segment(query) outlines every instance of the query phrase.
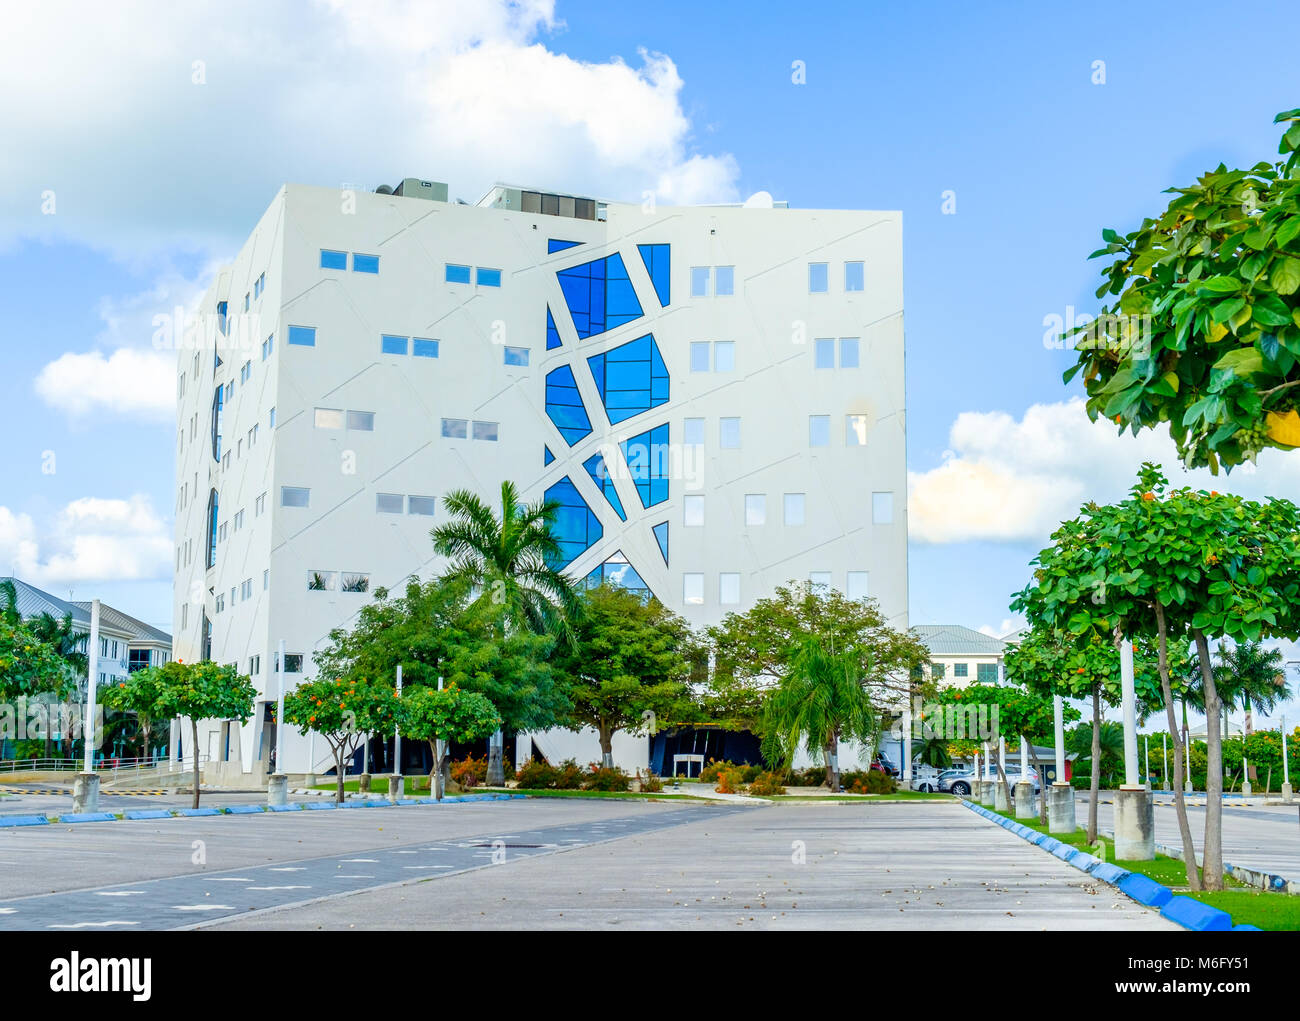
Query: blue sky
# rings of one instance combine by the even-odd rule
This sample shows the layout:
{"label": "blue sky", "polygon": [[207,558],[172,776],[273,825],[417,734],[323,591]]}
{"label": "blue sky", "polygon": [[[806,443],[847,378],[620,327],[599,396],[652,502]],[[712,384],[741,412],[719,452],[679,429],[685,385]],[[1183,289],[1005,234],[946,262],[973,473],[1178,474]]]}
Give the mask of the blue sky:
{"label": "blue sky", "polygon": [[[1140,459],[1174,460],[1164,438],[1119,439],[1088,423],[1059,379],[1070,355],[1044,346],[1044,317],[1094,309],[1097,266],[1086,261],[1104,225],[1126,230],[1168,200],[1160,193],[1221,161],[1244,166],[1276,153],[1275,112],[1300,105],[1300,63],[1273,57],[1260,41],[1295,38],[1300,7],[1262,3],[1239,15],[1211,3],[824,5],[658,3],[632,18],[601,2],[346,5],[233,2],[204,8],[126,2],[111,23],[49,5],[23,15],[0,46],[0,96],[21,162],[0,158],[1,405],[10,442],[0,445],[0,572],[14,566],[60,594],[99,595],[154,623],[169,624],[173,426],[168,407],[170,376],[149,362],[151,318],[201,295],[212,267],[233,252],[283,180],[372,185],[413,173],[450,181],[452,193],[473,200],[497,177],[633,199],[653,187],[665,202],[739,199],[763,188],[799,207],[899,208],[904,214],[909,469],[912,474],[911,619],[1001,629],[1014,623],[1006,605],[1053,524],[1087,499],[1119,496]],[[1300,498],[1300,455],[1268,457],[1220,487]],[[804,61],[807,84],[792,83],[792,62]],[[941,211],[946,190],[955,192],[956,214]],[[40,208],[47,189],[56,196],[53,216]]]}

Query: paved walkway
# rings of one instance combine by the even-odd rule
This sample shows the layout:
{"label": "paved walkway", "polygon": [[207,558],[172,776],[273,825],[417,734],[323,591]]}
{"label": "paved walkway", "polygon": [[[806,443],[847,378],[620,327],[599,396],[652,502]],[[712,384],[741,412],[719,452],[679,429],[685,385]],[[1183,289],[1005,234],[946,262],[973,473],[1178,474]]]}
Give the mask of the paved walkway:
{"label": "paved walkway", "polygon": [[525,801],[97,824],[0,830],[0,929],[132,929],[210,926],[245,928],[630,928],[950,929],[1174,929],[1171,923],[954,803],[891,805],[788,804],[765,807],[540,799]]}

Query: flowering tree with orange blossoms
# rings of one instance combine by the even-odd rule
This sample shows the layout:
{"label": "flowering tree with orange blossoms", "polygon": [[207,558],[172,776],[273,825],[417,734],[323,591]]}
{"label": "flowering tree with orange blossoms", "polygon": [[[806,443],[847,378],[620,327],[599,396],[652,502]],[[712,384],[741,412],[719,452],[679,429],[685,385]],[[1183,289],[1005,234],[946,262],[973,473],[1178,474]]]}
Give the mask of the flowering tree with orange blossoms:
{"label": "flowering tree with orange blossoms", "polygon": [[391,733],[398,708],[398,696],[393,686],[366,680],[318,680],[300,685],[285,696],[285,720],[301,729],[319,733],[325,738],[333,754],[336,770],[336,803],[343,803],[347,759],[357,750],[366,733]]}

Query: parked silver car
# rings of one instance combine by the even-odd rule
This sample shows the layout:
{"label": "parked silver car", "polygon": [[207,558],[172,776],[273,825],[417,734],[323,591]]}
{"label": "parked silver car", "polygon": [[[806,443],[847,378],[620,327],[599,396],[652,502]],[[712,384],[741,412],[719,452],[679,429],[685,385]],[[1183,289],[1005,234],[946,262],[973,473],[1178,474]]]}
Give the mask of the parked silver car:
{"label": "parked silver car", "polygon": [[[938,776],[938,790],[961,796],[967,796],[972,792],[975,775],[973,768],[966,768],[946,771]],[[1014,787],[1021,779],[1017,766],[1006,770],[1007,781],[1010,789],[1010,796],[1014,799]],[[1025,777],[1033,785],[1035,796],[1041,792],[1040,782],[1035,770],[1028,768]],[[985,766],[984,771],[984,782],[996,783],[998,779],[996,766],[991,767]]]}

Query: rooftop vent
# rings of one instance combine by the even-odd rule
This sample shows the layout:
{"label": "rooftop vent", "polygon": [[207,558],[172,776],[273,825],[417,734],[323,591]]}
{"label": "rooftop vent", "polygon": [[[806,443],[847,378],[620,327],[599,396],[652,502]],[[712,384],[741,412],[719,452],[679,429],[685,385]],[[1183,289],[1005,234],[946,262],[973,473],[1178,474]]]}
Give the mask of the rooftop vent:
{"label": "rooftop vent", "polygon": [[448,185],[444,183],[413,178],[406,178],[390,192],[395,195],[444,202],[448,202]]}

